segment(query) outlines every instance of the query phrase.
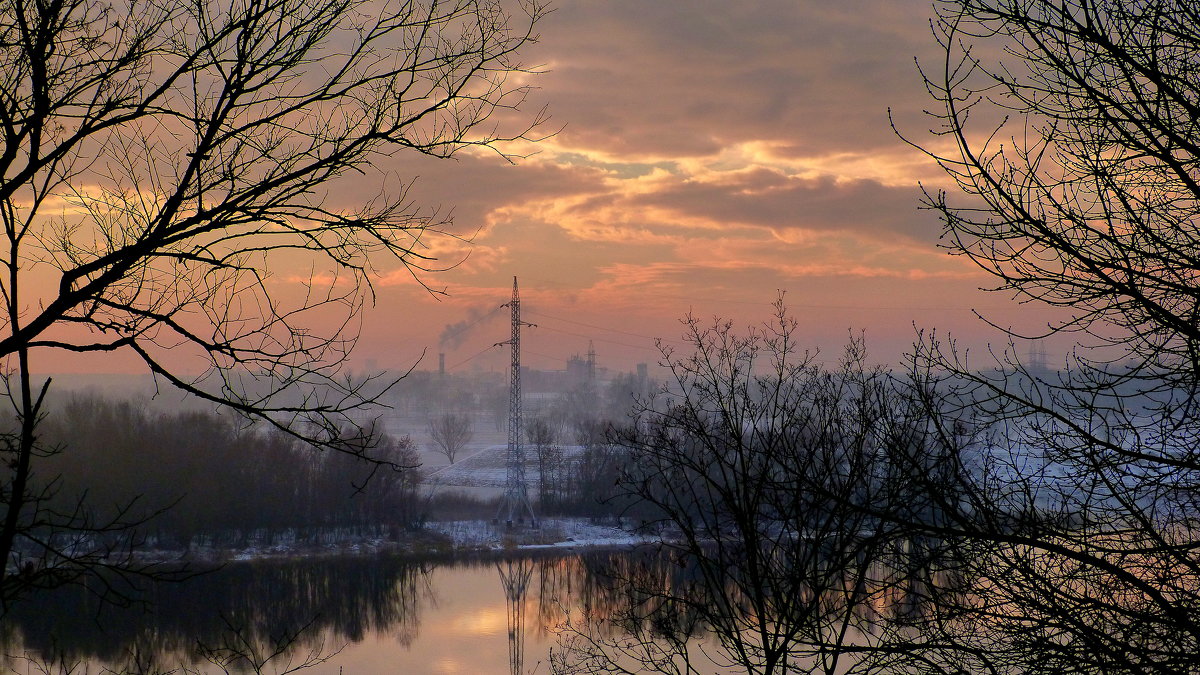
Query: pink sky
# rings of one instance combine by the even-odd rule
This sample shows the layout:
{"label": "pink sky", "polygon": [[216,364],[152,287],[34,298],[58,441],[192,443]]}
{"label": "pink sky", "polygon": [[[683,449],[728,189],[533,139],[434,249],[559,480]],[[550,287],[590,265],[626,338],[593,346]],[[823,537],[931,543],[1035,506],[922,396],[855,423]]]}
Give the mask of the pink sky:
{"label": "pink sky", "polygon": [[[409,194],[419,203],[453,214],[457,231],[474,239],[469,248],[448,240],[431,242],[439,264],[453,268],[421,277],[449,295],[433,298],[402,269],[386,269],[376,284],[376,304],[365,313],[354,365],[404,369],[426,354],[417,368],[434,369],[441,350],[452,368],[505,368],[507,354],[491,345],[507,338],[506,316],[497,312],[451,342],[438,342],[448,325],[488,316],[510,293],[513,275],[519,276],[527,320],[540,325],[525,335],[526,364],[554,369],[593,340],[602,366],[623,370],[657,359],[653,337],[677,338],[682,315],[725,316],[746,324],[765,319],[779,290],[802,323],[802,338],[833,361],[850,331],[864,331],[875,360],[894,363],[914,338],[914,326],[953,332],[972,345],[996,338],[969,311],[979,308],[1000,324],[1039,321],[1001,295],[979,292],[989,279],[936,246],[941,227],[933,213],[919,210],[918,180],[935,187],[946,183],[933,164],[897,138],[887,122],[890,107],[900,128],[917,140],[931,140],[922,109],[930,106],[912,59],[937,60],[928,0],[777,0],[749,3],[717,1],[562,0],[540,27],[541,42],[525,54],[525,64],[542,67],[527,114],[546,106],[558,134],[532,147],[508,148],[531,156],[512,165],[487,152],[463,153],[450,162],[398,154],[332,194],[349,205],[377,194],[381,182],[416,181]],[[277,274],[275,284],[295,283],[293,275]]]}
{"label": "pink sky", "polygon": [[536,367],[555,367],[594,340],[601,364],[622,369],[657,358],[649,337],[677,338],[679,317],[689,311],[751,322],[765,318],[778,289],[784,291],[808,341],[833,359],[850,331],[866,331],[869,349],[881,361],[894,362],[914,337],[914,325],[953,332],[974,345],[994,337],[969,311],[982,308],[998,323],[1030,322],[1028,313],[997,294],[976,291],[989,280],[936,246],[941,227],[933,214],[918,210],[918,180],[937,187],[945,182],[934,165],[898,139],[887,123],[890,107],[901,128],[924,141],[930,122],[920,111],[930,105],[912,59],[936,61],[928,0],[782,1],[748,3],[575,0],[561,3],[541,26],[541,42],[526,61],[543,67],[530,108],[545,103],[561,133],[539,144],[536,154],[511,166],[487,155],[467,155],[448,163],[396,156],[395,174],[420,176],[412,195],[453,210],[461,232],[478,231],[469,258],[453,270],[426,277],[451,295],[439,302],[420,293],[404,275],[380,285],[378,304],[366,317],[358,357],[386,367],[405,367],[426,347],[431,355],[420,367],[435,367],[438,350],[447,352],[447,364],[503,368],[502,349],[470,358],[505,337],[504,318],[485,320],[455,343],[437,344],[443,327],[489,311],[506,300],[513,275],[519,276],[529,320],[540,325],[526,334],[526,361]]}

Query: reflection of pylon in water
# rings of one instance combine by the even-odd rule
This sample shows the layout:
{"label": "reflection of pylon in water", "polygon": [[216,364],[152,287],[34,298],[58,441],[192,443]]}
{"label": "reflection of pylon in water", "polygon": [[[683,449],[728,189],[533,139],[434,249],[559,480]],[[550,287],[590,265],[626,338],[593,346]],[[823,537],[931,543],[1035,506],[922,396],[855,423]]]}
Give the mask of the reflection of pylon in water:
{"label": "reflection of pylon in water", "polygon": [[1048,369],[1048,363],[1047,352],[1044,343],[1040,340],[1035,340],[1030,344],[1029,353],[1029,365],[1028,370],[1036,375],[1041,375],[1047,373]]}
{"label": "reflection of pylon in water", "polygon": [[524,642],[525,633],[524,614],[525,600],[534,564],[528,560],[499,562],[496,563],[506,597],[508,624],[509,662],[511,675],[521,675],[523,666]]}
{"label": "reflection of pylon in water", "polygon": [[525,458],[520,439],[522,412],[521,408],[520,355],[520,329],[523,324],[520,319],[520,302],[516,277],[514,277],[512,300],[507,305],[511,310],[511,336],[509,341],[500,344],[510,344],[511,351],[506,489],[497,514],[497,521],[502,520],[510,527],[514,521],[521,522],[527,514],[533,527],[538,527],[528,495],[528,490],[525,478]]}

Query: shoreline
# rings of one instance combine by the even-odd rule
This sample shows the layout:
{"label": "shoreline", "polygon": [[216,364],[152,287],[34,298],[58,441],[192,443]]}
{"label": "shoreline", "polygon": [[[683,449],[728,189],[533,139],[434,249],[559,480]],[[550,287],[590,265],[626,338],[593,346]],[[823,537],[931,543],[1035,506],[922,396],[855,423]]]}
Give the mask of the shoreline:
{"label": "shoreline", "polygon": [[322,533],[313,540],[298,541],[293,532],[277,535],[272,543],[258,542],[241,547],[197,546],[184,550],[150,548],[132,551],[132,560],[140,564],[185,564],[207,563],[220,564],[251,561],[352,556],[391,555],[416,557],[489,553],[540,553],[636,547],[659,542],[657,537],[631,532],[614,525],[595,524],[588,518],[548,518],[541,522],[539,528],[498,526],[487,520],[436,521],[427,523],[420,529],[402,531],[395,537],[373,536],[334,532]]}

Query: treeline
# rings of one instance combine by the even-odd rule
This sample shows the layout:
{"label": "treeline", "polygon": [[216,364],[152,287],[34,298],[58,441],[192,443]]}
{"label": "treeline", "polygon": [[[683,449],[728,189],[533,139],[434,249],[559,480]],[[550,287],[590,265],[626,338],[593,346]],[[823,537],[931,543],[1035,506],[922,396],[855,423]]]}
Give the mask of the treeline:
{"label": "treeline", "polygon": [[613,442],[621,425],[613,420],[598,418],[563,423],[561,418],[542,416],[528,421],[525,430],[527,456],[537,478],[530,486],[530,497],[536,496],[535,506],[541,514],[609,518],[628,515],[637,510],[636,505],[617,489],[620,477],[630,467],[632,459],[629,450]]}
{"label": "treeline", "polygon": [[52,507],[62,514],[85,508],[92,523],[138,523],[136,529],[150,546],[185,549],[200,541],[229,545],[245,544],[253,535],[270,542],[283,532],[306,538],[335,528],[367,533],[411,526],[418,518],[419,461],[411,440],[383,435],[368,456],[385,464],[372,463],[345,453],[318,450],[281,430],[249,425],[240,417],[208,411],[159,412],[130,401],[112,401],[93,395],[73,395],[58,403],[56,413],[46,420],[43,435],[46,447],[56,451],[45,459],[36,476]]}
{"label": "treeline", "polygon": [[[400,531],[419,528],[426,519],[442,517],[488,518],[496,507],[481,500],[423,487],[419,453],[411,438],[380,434],[378,444],[365,453],[373,462],[352,454],[317,449],[292,435],[261,423],[251,426],[240,416],[204,410],[164,411],[136,401],[111,399],[95,394],[71,394],[54,403],[54,413],[44,421],[42,441],[49,451],[35,477],[46,506],[58,513],[75,513],[96,527],[97,535],[122,540],[134,532],[137,548],[187,549],[199,545],[239,547],[252,543],[270,545],[284,536],[308,543],[336,533],[394,538]],[[612,518],[630,511],[631,501],[617,490],[617,480],[630,464],[629,450],[610,443],[616,422],[596,414],[597,408],[577,407],[593,414],[582,416],[567,415],[558,410],[530,418],[525,426],[531,498],[540,517],[560,515]]]}

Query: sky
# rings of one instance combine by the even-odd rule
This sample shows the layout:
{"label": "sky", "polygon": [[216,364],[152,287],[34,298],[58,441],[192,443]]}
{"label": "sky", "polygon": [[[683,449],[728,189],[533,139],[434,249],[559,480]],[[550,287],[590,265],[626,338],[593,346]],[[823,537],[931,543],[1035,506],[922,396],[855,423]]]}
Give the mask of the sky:
{"label": "sky", "polygon": [[523,363],[536,368],[562,368],[568,356],[585,353],[591,340],[600,366],[619,372],[659,361],[655,337],[678,346],[683,316],[722,317],[744,326],[766,320],[779,293],[800,325],[800,339],[832,364],[850,335],[862,333],[873,361],[897,364],[920,328],[951,334],[968,346],[1000,339],[971,310],[979,310],[1000,325],[1038,322],[1035,314],[999,294],[979,291],[991,282],[967,261],[939,248],[940,223],[934,213],[920,209],[919,182],[934,190],[948,182],[934,163],[899,137],[889,121],[915,142],[937,144],[923,110],[932,106],[913,59],[935,64],[939,56],[929,25],[930,0],[765,0],[743,3],[712,0],[560,0],[538,27],[540,41],[522,54],[533,90],[523,112],[532,118],[543,106],[550,116],[543,141],[506,148],[525,157],[510,162],[492,151],[467,151],[445,161],[401,152],[377,161],[372,179],[337,190],[348,206],[377,194],[377,182],[413,182],[407,193],[416,203],[454,218],[453,230],[471,243],[445,238],[430,241],[436,270],[420,274],[421,285],[399,265],[382,266],[351,363],[355,369],[435,369],[441,351],[451,371],[506,368],[507,313],[498,307],[510,297],[514,275],[519,281],[525,320],[538,325],[523,332]]}
{"label": "sky", "polygon": [[507,315],[498,310],[518,276],[525,319],[539,325],[523,333],[524,362],[536,368],[557,368],[593,341],[599,364],[619,371],[659,360],[652,339],[678,340],[682,316],[725,317],[745,326],[766,319],[779,292],[800,324],[801,340],[833,361],[850,334],[862,332],[875,361],[897,363],[919,328],[948,333],[973,346],[999,339],[971,311],[980,310],[1001,325],[1018,324],[1030,313],[1001,294],[978,291],[990,281],[970,264],[938,247],[940,224],[935,214],[920,209],[919,181],[934,189],[947,184],[936,165],[897,136],[888,119],[914,141],[937,144],[923,110],[931,106],[913,59],[934,64],[939,54],[928,23],[933,10],[927,0],[769,1],[742,3],[695,1],[562,0],[540,26],[540,42],[525,54],[525,64],[539,68],[527,112],[546,105],[555,135],[536,144],[535,154],[509,165],[493,154],[469,152],[447,162],[395,156],[395,175],[416,177],[411,196],[454,215],[457,230],[474,238],[465,261],[452,246],[440,260],[457,266],[421,279],[448,294],[430,297],[399,269],[380,280],[376,305],[366,313],[356,363],[405,368],[426,353],[417,368],[435,368],[440,351],[451,369],[503,368],[508,354],[490,345],[507,338]]}

